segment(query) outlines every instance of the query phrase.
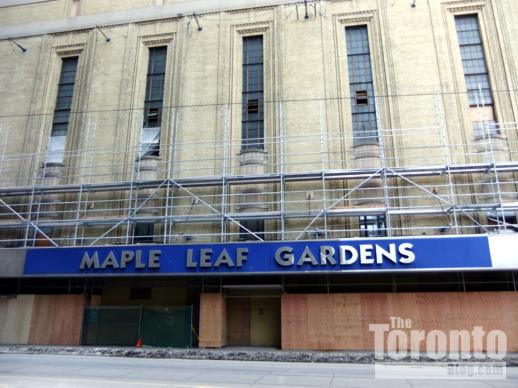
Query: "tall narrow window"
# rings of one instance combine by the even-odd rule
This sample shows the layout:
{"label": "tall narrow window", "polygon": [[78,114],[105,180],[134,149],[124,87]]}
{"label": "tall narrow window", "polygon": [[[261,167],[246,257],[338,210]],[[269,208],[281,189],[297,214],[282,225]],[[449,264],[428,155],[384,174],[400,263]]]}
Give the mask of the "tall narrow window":
{"label": "tall narrow window", "polygon": [[133,242],[137,244],[153,243],[154,239],[154,223],[137,223],[134,228],[134,238]]}
{"label": "tall narrow window", "polygon": [[491,88],[488,70],[481,37],[479,24],[477,15],[464,15],[455,17],[456,26],[464,72],[474,132],[475,136],[482,136],[489,133],[499,133],[498,126],[495,119],[494,104]]}
{"label": "tall narrow window", "polygon": [[386,235],[385,216],[360,216],[360,237],[385,237]]}
{"label": "tall narrow window", "polygon": [[70,117],[74,92],[78,61],[78,57],[71,57],[62,59],[62,65],[53,120],[50,139],[48,148],[46,161],[52,163],[62,163],[64,159],[66,140],[69,127]]}
{"label": "tall narrow window", "polygon": [[142,133],[141,138],[141,145],[140,156],[148,155],[158,156],[160,148],[160,139],[162,119],[164,90],[167,51],[167,46],[149,48],[149,58],[145,99],[144,106],[144,116]]}
{"label": "tall narrow window", "polygon": [[351,104],[353,131],[353,140],[355,144],[376,143],[378,138],[376,112],[369,42],[367,26],[356,26],[346,28],[346,36],[348,67]]}
{"label": "tall narrow window", "polygon": [[251,36],[243,38],[243,75],[242,98],[242,149],[264,149],[264,90],[263,73],[264,69],[263,58],[263,36]]}
{"label": "tall narrow window", "polygon": [[[257,236],[262,239],[264,239],[264,231],[265,229],[264,220],[244,220],[240,222],[242,226],[240,229],[239,238],[240,241],[249,241],[258,240]],[[249,232],[255,233],[253,234]]]}

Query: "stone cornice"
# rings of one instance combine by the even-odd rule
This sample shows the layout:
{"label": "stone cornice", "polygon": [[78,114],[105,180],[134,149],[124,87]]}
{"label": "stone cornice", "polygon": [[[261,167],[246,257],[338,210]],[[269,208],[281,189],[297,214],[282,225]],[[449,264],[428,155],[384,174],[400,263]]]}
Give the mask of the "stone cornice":
{"label": "stone cornice", "polygon": [[193,0],[184,2],[159,6],[90,15],[64,19],[44,21],[0,27],[0,39],[15,38],[34,36],[89,29],[99,26],[105,27],[124,24],[157,21],[182,17],[195,13],[199,15],[218,12],[228,12],[278,6],[284,4],[297,3],[301,0],[249,0],[245,2],[241,0],[224,0],[208,2],[204,0]]}
{"label": "stone cornice", "polygon": [[375,10],[368,10],[366,11],[362,11],[345,13],[335,14],[334,17],[338,22],[338,23],[345,24],[360,23],[367,22],[371,21],[374,17],[376,12]]}
{"label": "stone cornice", "polygon": [[267,21],[260,21],[262,22],[246,23],[234,25],[232,26],[234,30],[235,31],[239,34],[243,35],[244,34],[259,33],[263,33],[267,31],[271,28],[271,22]]}
{"label": "stone cornice", "polygon": [[85,44],[75,44],[71,45],[66,45],[54,46],[54,48],[53,48],[57,55],[63,57],[77,55],[81,54],[84,50],[85,48]]}
{"label": "stone cornice", "polygon": [[454,0],[452,1],[448,1],[443,3],[442,5],[451,12],[462,12],[475,11],[479,10],[486,5],[486,0]]}
{"label": "stone cornice", "polygon": [[142,37],[142,43],[147,46],[151,46],[167,44],[171,42],[173,38],[174,34],[172,33],[164,33],[166,34],[161,34],[145,36]]}

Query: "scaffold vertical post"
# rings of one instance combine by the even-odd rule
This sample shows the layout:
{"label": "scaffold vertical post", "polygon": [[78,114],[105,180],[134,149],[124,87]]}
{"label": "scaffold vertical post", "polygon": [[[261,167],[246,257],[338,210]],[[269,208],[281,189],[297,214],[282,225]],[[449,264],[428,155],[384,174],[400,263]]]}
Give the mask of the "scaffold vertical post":
{"label": "scaffold vertical post", "polygon": [[223,242],[226,240],[226,218],[225,216],[227,212],[229,188],[227,185],[227,181],[226,177],[229,175],[230,151],[231,144],[230,133],[230,108],[228,104],[224,104],[224,114],[223,153],[223,159],[221,177],[221,204],[220,233],[220,241]]}
{"label": "scaffold vertical post", "polygon": [[[134,194],[135,190],[134,186],[135,182],[136,171],[140,171],[140,155],[142,131],[143,116],[144,112],[137,111],[137,118],[136,122],[138,126],[139,130],[139,139],[137,144],[135,148],[134,147],[134,152],[130,152],[130,156],[134,162],[129,165],[131,166],[130,183],[130,190],[128,200],[127,216],[126,223],[125,244],[128,244],[130,239],[130,232],[132,224],[131,218],[133,213],[132,211],[133,207],[137,210],[138,202],[138,194],[136,195]],[[142,117],[139,116],[142,112]],[[137,174],[138,179],[139,174]]]}
{"label": "scaffold vertical post", "polygon": [[[2,125],[2,123],[0,123],[0,136],[4,139],[4,143],[2,149],[2,154],[0,160],[0,174],[4,173],[3,172],[4,165],[6,156],[8,140],[9,136],[9,127],[7,126]],[[7,183],[6,181],[5,186],[9,185],[8,181]],[[3,128],[8,128],[6,129]]]}
{"label": "scaffold vertical post", "polygon": [[441,147],[447,174],[450,200],[453,216],[450,220],[450,224],[452,220],[454,225],[452,225],[455,234],[460,234],[457,210],[457,203],[456,196],[451,169],[451,153],[447,136],[446,130],[444,110],[443,109],[442,95],[439,94],[434,97],[437,124],[439,132],[439,136],[441,143]]}
{"label": "scaffold vertical post", "polygon": [[323,217],[324,223],[324,236],[327,240],[328,236],[328,219],[326,207],[326,191],[325,172],[327,164],[327,155],[326,148],[327,144],[326,139],[326,128],[327,130],[324,114],[325,108],[323,100],[319,100],[319,110],[320,132],[320,140],[321,176],[322,198],[322,208],[324,211]]}
{"label": "scaffold vertical post", "polygon": [[174,189],[171,184],[172,174],[172,168],[174,168],[174,151],[173,146],[176,133],[175,128],[177,109],[174,107],[170,107],[168,139],[168,149],[166,167],[166,178],[167,180],[166,191],[165,210],[164,208],[165,219],[163,229],[163,243],[166,244],[171,242],[171,234],[173,226],[173,221],[172,219],[174,211],[173,200],[174,202]]}
{"label": "scaffold vertical post", "polygon": [[92,123],[91,118],[88,118],[87,122],[86,129],[84,136],[84,146],[82,151],[81,166],[81,171],[79,179],[80,184],[75,215],[75,221],[73,238],[72,245],[76,246],[77,242],[78,232],[80,221],[80,217],[82,201],[83,189],[85,181],[91,173],[91,172],[87,174],[86,169],[88,153],[90,152],[89,146],[91,125]]}
{"label": "scaffold vertical post", "polygon": [[280,122],[279,135],[279,140],[280,162],[280,171],[283,175],[286,171],[285,160],[285,127],[284,108],[284,104],[281,102],[279,102],[279,118]]}
{"label": "scaffold vertical post", "polygon": [[279,116],[279,148],[280,170],[280,178],[279,182],[280,196],[280,224],[281,240],[286,240],[286,226],[285,211],[286,213],[285,204],[285,138],[285,131],[284,106],[282,102],[278,102]]}
{"label": "scaffold vertical post", "polygon": [[91,118],[88,118],[86,128],[86,130],[84,134],[84,147],[82,151],[81,166],[81,171],[80,175],[79,180],[81,183],[85,183],[84,181],[87,177],[86,168],[87,162],[87,158],[89,151],[89,142],[90,136],[91,122]]}
{"label": "scaffold vertical post", "polygon": [[[505,220],[505,211],[503,207],[503,200],[498,170],[497,169],[492,140],[492,129],[488,120],[481,107],[485,109],[486,106],[484,100],[481,84],[478,84],[478,90],[477,105],[479,121],[483,123],[483,135],[486,153],[489,157],[490,168],[488,170],[491,182],[491,188],[493,197],[498,203],[495,212],[501,212],[501,221],[497,218],[496,222],[498,231],[502,229],[507,230],[507,224]],[[487,137],[487,143],[486,140],[486,135]]]}
{"label": "scaffold vertical post", "polygon": [[386,233],[388,237],[392,236],[391,217],[390,206],[390,202],[388,186],[387,169],[387,158],[385,145],[384,138],[384,129],[381,113],[382,104],[380,101],[380,97],[375,97],[376,112],[377,120],[377,133],[379,145],[381,165],[381,178],[383,186],[383,201],[385,209],[385,223]]}
{"label": "scaffold vertical post", "polygon": [[80,222],[80,216],[82,200],[83,186],[83,184],[80,184],[80,187],[77,202],[76,213],[74,231],[72,246],[76,246],[77,242],[78,230]]}
{"label": "scaffold vertical post", "polygon": [[[38,140],[34,162],[32,183],[32,187],[30,199],[27,212],[26,220],[27,220],[25,236],[24,246],[27,246],[28,238],[32,220],[33,220],[33,209],[35,197],[35,189],[37,185],[39,168],[39,163],[42,163],[41,182],[43,183],[44,178],[46,175],[46,157],[47,153],[45,152],[42,153],[42,141],[44,132],[45,122],[43,118],[42,124],[42,128]],[[36,220],[39,220],[39,216],[41,208],[42,195],[40,191],[37,207],[36,214]],[[51,133],[49,132],[47,143],[47,148],[50,141]],[[36,236],[36,232],[34,232],[34,236]]]}
{"label": "scaffold vertical post", "polygon": [[[39,165],[42,161],[45,162],[45,155],[42,155],[42,146],[43,138],[45,131],[45,122],[43,117],[42,121],[40,131],[38,138],[36,147],[36,151],[33,159],[32,182],[30,182],[30,185],[36,185],[39,169]],[[50,133],[49,138],[50,140]]]}

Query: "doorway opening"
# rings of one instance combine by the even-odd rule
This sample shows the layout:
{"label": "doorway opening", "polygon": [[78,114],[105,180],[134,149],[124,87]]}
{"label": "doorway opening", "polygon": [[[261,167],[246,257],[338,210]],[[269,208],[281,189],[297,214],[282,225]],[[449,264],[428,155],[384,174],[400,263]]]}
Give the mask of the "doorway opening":
{"label": "doorway opening", "polygon": [[227,292],[226,299],[226,342],[227,346],[241,346],[262,347],[281,348],[281,302],[280,295],[253,295],[253,292],[246,295],[235,295],[238,293]]}

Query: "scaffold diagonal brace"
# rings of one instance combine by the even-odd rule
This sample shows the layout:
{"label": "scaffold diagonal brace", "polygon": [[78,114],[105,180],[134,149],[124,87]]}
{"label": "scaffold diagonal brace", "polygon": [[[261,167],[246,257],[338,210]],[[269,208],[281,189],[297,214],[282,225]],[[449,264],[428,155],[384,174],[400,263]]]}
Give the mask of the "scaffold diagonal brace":
{"label": "scaffold diagonal brace", "polygon": [[[399,177],[405,181],[413,185],[431,196],[436,199],[446,204],[452,208],[456,208],[455,204],[448,201],[444,199],[438,195],[429,190],[399,173],[391,169],[386,170]],[[467,216],[471,220],[478,226],[482,228],[487,234],[488,230],[485,226],[481,224],[468,213],[463,210],[464,209],[459,209],[461,213]]]}
{"label": "scaffold diagonal brace", "polygon": [[93,245],[104,237],[119,226],[130,219],[134,217],[139,210],[154,196],[156,192],[161,189],[168,180],[165,180],[161,182],[159,186],[154,189],[153,190],[136,209],[127,217],[119,221],[119,222],[109,229],[104,233],[93,241],[94,242],[90,243],[91,247]]}
{"label": "scaffold diagonal brace", "polygon": [[385,169],[382,168],[377,170],[356,186],[345,194],[345,195],[336,200],[330,207],[321,209],[319,212],[306,227],[296,238],[295,240],[299,240],[301,236],[303,236],[306,232],[325,212],[333,208],[338,204],[346,199],[353,193],[379,174],[381,172]]}
{"label": "scaffold diagonal brace", "polygon": [[244,226],[238,221],[233,218],[227,214],[223,213],[219,211],[211,205],[198,196],[197,196],[179,183],[172,179],[169,179],[170,183],[171,183],[179,188],[184,191],[192,197],[196,199],[201,203],[217,214],[232,222],[251,235],[259,241],[265,241],[255,233]]}
{"label": "scaffold diagonal brace", "polygon": [[35,224],[31,221],[27,219],[22,216],[14,209],[1,199],[0,200],[0,204],[7,208],[10,211],[18,218],[24,222],[31,226],[47,240],[54,246],[59,246],[55,241],[46,234]]}

